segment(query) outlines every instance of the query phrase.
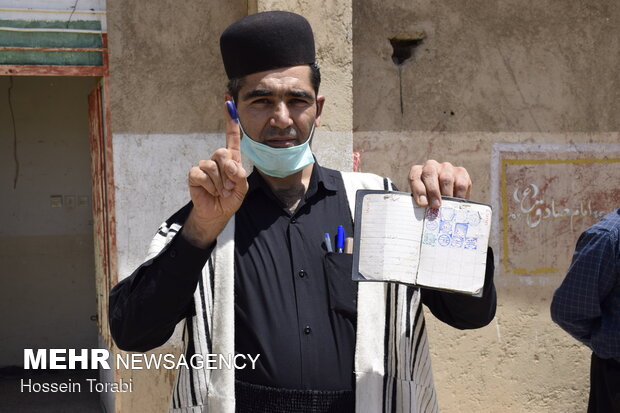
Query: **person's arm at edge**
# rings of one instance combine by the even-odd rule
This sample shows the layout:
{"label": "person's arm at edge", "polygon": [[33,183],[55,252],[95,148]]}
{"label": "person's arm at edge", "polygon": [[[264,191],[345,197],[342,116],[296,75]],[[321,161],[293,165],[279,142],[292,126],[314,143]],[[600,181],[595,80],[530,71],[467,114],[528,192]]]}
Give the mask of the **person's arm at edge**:
{"label": "person's arm at edge", "polygon": [[614,248],[608,231],[588,229],[579,237],[572,261],[566,276],[554,293],[550,309],[552,320],[577,340],[592,348],[591,337],[600,323],[601,311],[601,301],[607,290],[611,289],[611,283],[603,281],[616,271],[614,261],[615,257]]}

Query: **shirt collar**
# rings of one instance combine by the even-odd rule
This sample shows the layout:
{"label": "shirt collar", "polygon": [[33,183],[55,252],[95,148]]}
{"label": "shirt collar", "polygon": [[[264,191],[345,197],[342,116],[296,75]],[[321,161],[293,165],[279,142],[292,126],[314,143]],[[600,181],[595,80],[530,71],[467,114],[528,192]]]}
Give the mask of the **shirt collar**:
{"label": "shirt collar", "polygon": [[[309,186],[305,196],[306,199],[316,193],[319,188],[334,192],[338,190],[337,179],[338,171],[333,170],[320,166],[315,157],[315,161],[312,172]],[[261,188],[266,194],[271,194],[271,190],[261,174],[257,170],[255,166],[248,178],[249,189],[248,190],[248,196]]]}

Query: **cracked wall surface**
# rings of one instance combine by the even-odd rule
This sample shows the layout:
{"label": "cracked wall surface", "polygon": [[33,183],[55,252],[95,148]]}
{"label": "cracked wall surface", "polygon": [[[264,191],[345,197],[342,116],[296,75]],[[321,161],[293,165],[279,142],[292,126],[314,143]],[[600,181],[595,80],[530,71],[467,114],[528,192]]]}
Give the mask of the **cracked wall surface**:
{"label": "cracked wall surface", "polygon": [[[618,154],[618,120],[620,75],[617,70],[620,8],[615,2],[505,1],[492,2],[353,1],[354,76],[353,151],[360,155],[358,169],[391,176],[400,188],[408,189],[407,177],[410,166],[431,158],[467,167],[474,183],[471,199],[493,204],[495,217],[492,244],[496,257],[497,315],[489,326],[476,331],[457,331],[438,321],[427,311],[430,345],[440,408],[445,412],[584,412],[588,396],[590,351],[552,323],[549,313],[550,298],[566,272],[576,240],[582,230],[596,220],[593,213],[573,223],[562,216],[531,229],[513,199],[513,191],[526,180],[539,186],[545,205],[577,208],[591,200],[601,210],[610,211],[620,205],[615,176]],[[399,35],[411,38],[417,33],[422,38],[409,59],[398,65],[392,61],[393,49],[389,39]],[[573,168],[569,160],[577,158],[592,164],[582,170]],[[502,171],[506,175],[508,194],[502,194]],[[504,206],[510,213],[504,217]]]}
{"label": "cracked wall surface", "polygon": [[[620,17],[620,7],[613,1],[583,2],[501,0],[490,4],[484,1],[407,2],[394,0],[384,2],[356,0],[354,4],[354,130],[371,131],[419,130],[456,132],[475,131],[501,132],[511,131],[567,132],[618,131],[619,121],[615,114],[620,108],[620,76],[616,70],[620,57],[614,52],[619,46],[617,22]],[[404,87],[404,115],[398,109],[398,67],[389,59],[393,51],[387,39],[401,32],[424,32],[426,36],[413,55],[401,68]]]}

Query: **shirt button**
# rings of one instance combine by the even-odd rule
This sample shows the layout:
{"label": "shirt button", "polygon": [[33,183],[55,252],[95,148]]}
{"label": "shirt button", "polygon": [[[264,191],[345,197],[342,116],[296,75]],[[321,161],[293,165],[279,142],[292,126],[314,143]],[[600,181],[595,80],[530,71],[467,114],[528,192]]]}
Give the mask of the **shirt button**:
{"label": "shirt button", "polygon": [[302,269],[303,270],[300,270],[298,274],[300,278],[302,278],[306,277],[307,273]]}
{"label": "shirt button", "polygon": [[306,326],[304,329],[304,333],[307,335],[309,335],[310,334],[312,330],[311,330],[310,326]]}
{"label": "shirt button", "polygon": [[294,218],[291,218],[290,222],[291,224],[295,224],[297,222],[296,219],[297,218],[292,217]]}
{"label": "shirt button", "polygon": [[170,257],[175,258],[176,256],[176,249],[175,251],[174,249],[170,251]]}

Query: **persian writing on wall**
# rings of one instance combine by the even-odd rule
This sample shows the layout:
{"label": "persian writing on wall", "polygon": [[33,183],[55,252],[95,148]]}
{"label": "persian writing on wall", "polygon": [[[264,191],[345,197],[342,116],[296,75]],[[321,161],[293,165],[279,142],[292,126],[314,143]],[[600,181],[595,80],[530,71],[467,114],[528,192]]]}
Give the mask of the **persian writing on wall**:
{"label": "persian writing on wall", "polygon": [[615,152],[601,150],[599,146],[585,145],[581,148],[553,146],[536,145],[537,151],[499,151],[496,156],[500,202],[496,230],[499,230],[499,242],[501,246],[501,262],[503,270],[508,273],[527,275],[542,274],[563,274],[568,269],[577,240],[582,231],[613,210],[620,207],[620,151],[613,145]]}

